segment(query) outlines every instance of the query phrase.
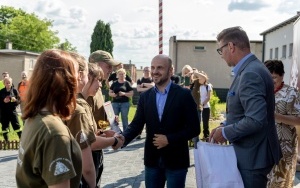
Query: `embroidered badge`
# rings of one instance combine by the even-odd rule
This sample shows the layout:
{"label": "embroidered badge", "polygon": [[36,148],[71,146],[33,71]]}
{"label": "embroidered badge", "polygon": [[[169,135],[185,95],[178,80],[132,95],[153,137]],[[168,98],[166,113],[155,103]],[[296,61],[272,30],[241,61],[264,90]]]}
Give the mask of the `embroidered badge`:
{"label": "embroidered badge", "polygon": [[81,131],[80,138],[80,143],[86,142],[87,141],[87,137],[85,133]]}
{"label": "embroidered badge", "polygon": [[61,162],[57,162],[55,167],[54,176],[60,175],[65,173],[69,171],[71,169],[67,168],[67,166]]}

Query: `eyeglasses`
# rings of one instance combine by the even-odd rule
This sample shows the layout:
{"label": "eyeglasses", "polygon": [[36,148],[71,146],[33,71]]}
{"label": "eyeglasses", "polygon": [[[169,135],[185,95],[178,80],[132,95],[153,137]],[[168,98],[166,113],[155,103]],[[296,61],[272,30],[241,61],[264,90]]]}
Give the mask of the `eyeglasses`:
{"label": "eyeglasses", "polygon": [[222,49],[228,45],[230,43],[226,43],[226,44],[217,49],[217,52],[220,54],[218,55],[222,55]]}

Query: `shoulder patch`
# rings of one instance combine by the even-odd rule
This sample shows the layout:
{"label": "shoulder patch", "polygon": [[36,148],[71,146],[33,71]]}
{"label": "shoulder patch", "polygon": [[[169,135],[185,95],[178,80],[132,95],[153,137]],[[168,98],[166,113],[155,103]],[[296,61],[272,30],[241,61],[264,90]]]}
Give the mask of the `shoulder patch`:
{"label": "shoulder patch", "polygon": [[54,174],[54,176],[60,175],[65,173],[71,170],[69,168],[68,169],[66,165],[61,162],[58,161],[56,164]]}

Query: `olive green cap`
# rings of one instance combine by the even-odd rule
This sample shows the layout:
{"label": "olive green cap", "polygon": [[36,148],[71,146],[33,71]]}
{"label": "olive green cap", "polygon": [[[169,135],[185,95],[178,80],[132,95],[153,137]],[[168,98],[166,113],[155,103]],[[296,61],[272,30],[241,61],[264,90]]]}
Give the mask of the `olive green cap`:
{"label": "olive green cap", "polygon": [[115,66],[120,64],[120,63],[114,60],[110,53],[105,51],[99,50],[96,51],[90,54],[89,58],[89,62],[91,63],[104,62],[112,66]]}

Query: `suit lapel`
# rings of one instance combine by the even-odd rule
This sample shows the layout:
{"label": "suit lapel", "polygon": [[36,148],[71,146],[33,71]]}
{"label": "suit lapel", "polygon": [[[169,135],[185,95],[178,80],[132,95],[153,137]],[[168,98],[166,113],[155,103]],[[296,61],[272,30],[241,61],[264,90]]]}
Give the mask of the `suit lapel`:
{"label": "suit lapel", "polygon": [[151,92],[149,96],[149,101],[150,113],[153,113],[153,117],[155,118],[155,121],[159,122],[158,109],[157,111],[156,100],[156,95],[155,88],[153,87]]}
{"label": "suit lapel", "polygon": [[233,81],[229,90],[230,92],[233,86],[234,84],[235,86],[235,82],[237,78],[240,74],[250,62],[255,60],[257,59],[255,55],[250,56],[247,60],[246,58],[246,60],[243,64],[239,69],[236,75],[235,76],[234,80]]}
{"label": "suit lapel", "polygon": [[165,104],[163,113],[162,118],[161,122],[162,121],[164,120],[167,113],[170,108],[172,103],[175,96],[176,90],[176,86],[178,86],[173,83],[171,83],[170,89],[168,94],[167,99]]}

